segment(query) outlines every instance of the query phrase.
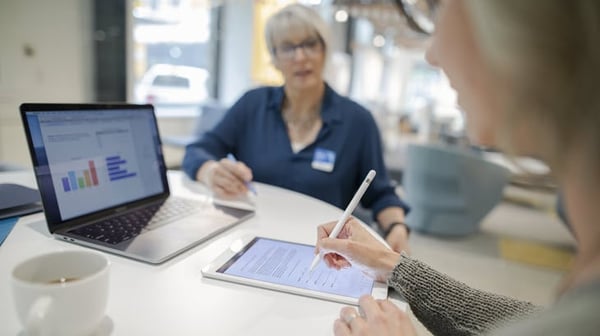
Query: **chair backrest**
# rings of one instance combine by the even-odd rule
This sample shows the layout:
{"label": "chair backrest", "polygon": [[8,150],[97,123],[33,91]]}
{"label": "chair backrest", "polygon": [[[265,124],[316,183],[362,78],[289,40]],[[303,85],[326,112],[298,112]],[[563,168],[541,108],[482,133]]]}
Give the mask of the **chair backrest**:
{"label": "chair backrest", "polygon": [[407,222],[411,228],[424,232],[443,235],[464,235],[477,231],[480,222],[501,199],[504,187],[509,179],[509,170],[494,163],[487,161],[473,151],[455,146],[448,146],[433,144],[410,144],[408,148],[403,183],[411,210],[407,218]]}
{"label": "chair backrest", "polygon": [[223,117],[227,111],[227,107],[215,102],[208,102],[198,106],[198,114],[194,119],[194,124],[192,130],[189,134],[185,134],[168,136],[162,136],[162,143],[166,145],[177,147],[184,147],[191,143],[200,139],[203,135],[205,133],[213,128]]}
{"label": "chair backrest", "polygon": [[204,133],[212,129],[223,117],[226,113],[228,109],[227,107],[217,102],[208,102],[201,105],[201,112],[198,118],[192,135],[197,138],[201,137]]}

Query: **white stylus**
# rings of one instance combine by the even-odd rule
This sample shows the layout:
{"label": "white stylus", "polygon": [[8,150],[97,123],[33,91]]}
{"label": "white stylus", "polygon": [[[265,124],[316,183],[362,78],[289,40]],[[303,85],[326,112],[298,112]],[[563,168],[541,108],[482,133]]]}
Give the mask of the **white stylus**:
{"label": "white stylus", "polygon": [[[375,170],[370,170],[366,177],[353,197],[339,220],[332,231],[329,235],[329,238],[336,238],[346,222],[349,216],[352,214],[366,190],[374,178],[376,174]],[[310,269],[311,273],[321,259],[321,253],[318,253],[314,258],[311,264]]]}

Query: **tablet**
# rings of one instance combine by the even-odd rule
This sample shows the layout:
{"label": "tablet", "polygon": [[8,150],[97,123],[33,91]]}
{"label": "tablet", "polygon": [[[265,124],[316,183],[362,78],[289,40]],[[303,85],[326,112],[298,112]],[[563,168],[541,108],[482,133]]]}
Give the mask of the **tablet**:
{"label": "tablet", "polygon": [[305,296],[349,304],[358,305],[358,299],[365,294],[370,294],[379,299],[387,298],[387,287],[385,283],[376,282],[357,268],[347,268],[340,270],[330,269],[322,261],[312,272],[308,271],[314,256],[314,246],[292,242],[260,237],[248,237],[236,241],[213,262],[202,269],[202,274],[207,277]]}

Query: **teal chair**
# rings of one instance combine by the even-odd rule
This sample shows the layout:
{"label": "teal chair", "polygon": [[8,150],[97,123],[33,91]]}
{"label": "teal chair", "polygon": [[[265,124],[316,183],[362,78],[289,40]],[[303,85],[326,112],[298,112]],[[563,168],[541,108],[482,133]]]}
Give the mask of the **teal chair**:
{"label": "teal chair", "polygon": [[438,144],[410,144],[407,149],[406,165],[403,180],[403,185],[411,211],[407,217],[407,224],[414,230],[426,233],[448,236],[460,236],[469,234],[478,230],[480,222],[494,207],[501,200],[504,188],[510,177],[509,169],[483,159],[476,151],[456,146],[450,146]]}

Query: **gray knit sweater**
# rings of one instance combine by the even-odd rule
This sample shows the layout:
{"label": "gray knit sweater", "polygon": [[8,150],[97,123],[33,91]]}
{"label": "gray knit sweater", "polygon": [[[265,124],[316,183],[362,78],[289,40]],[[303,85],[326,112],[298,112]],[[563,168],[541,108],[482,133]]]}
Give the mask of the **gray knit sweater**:
{"label": "gray knit sweater", "polygon": [[541,308],[530,303],[474,289],[439,272],[403,253],[399,263],[388,280],[388,284],[405,297],[415,315],[424,326],[435,335],[478,335],[489,331],[504,322],[520,319],[541,310]]}

